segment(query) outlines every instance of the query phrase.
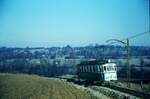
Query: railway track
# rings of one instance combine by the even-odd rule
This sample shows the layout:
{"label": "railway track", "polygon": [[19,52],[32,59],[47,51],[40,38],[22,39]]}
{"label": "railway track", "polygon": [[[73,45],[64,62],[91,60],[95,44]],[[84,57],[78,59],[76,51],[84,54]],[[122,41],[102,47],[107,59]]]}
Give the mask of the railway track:
{"label": "railway track", "polygon": [[[91,85],[93,84],[86,85],[88,84],[81,84],[84,85],[86,87],[96,85],[98,87],[104,87],[115,90],[116,91],[123,92],[121,93],[127,94],[138,97],[144,99],[150,99],[150,93],[143,91],[136,90],[129,88],[122,87],[114,85],[112,85],[108,83],[103,85],[95,84]],[[117,98],[120,99],[134,99],[132,98],[128,98],[131,96],[127,96],[122,94],[120,96],[122,95],[123,98]],[[77,84],[79,84],[78,82]]]}
{"label": "railway track", "polygon": [[[134,83],[138,82],[137,83],[143,82],[146,83],[150,82],[150,79],[130,79],[130,82],[136,82]],[[124,78],[118,78],[117,82],[118,81],[123,82],[129,82],[126,78],[122,79]]]}
{"label": "railway track", "polygon": [[[87,87],[91,86],[104,87],[118,91],[124,93],[128,94],[141,98],[146,99],[150,99],[150,93],[142,91],[135,90],[130,88],[121,87],[110,83],[107,83],[102,85],[96,84],[92,84],[94,85],[90,84],[88,86],[87,82],[85,85],[85,82],[79,82],[76,80],[72,78],[73,79],[67,78],[62,78],[60,79],[65,79],[66,81],[73,82],[74,83],[83,85]],[[125,99],[129,99],[126,95],[125,98]]]}
{"label": "railway track", "polygon": [[105,87],[116,90],[121,92],[130,94],[138,97],[146,99],[150,99],[150,93],[142,91],[135,90],[130,88],[126,88],[118,86],[112,85],[104,85]]}

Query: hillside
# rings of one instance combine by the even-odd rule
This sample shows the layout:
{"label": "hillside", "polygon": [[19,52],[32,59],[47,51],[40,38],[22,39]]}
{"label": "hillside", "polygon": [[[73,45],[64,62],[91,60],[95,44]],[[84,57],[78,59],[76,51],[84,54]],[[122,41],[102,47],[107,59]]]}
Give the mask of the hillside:
{"label": "hillside", "polygon": [[[49,78],[32,75],[14,74],[0,74],[0,99],[97,99],[97,97],[93,95],[90,91],[83,90],[78,88],[74,85],[57,79],[51,78],[51,79]],[[103,95],[101,96],[105,98]]]}

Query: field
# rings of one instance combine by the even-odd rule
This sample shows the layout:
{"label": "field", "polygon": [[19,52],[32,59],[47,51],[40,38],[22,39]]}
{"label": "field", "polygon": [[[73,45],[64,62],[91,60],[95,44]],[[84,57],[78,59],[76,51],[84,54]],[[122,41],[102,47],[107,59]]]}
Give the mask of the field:
{"label": "field", "polygon": [[14,74],[8,74],[2,73],[4,74],[0,74],[0,99],[100,99],[98,98],[105,99],[103,98],[107,99],[107,97],[101,94],[100,93],[98,97],[95,95],[90,91],[80,88],[76,87],[78,86],[70,83],[64,82],[64,81],[53,78],[39,77],[41,76],[32,75]]}

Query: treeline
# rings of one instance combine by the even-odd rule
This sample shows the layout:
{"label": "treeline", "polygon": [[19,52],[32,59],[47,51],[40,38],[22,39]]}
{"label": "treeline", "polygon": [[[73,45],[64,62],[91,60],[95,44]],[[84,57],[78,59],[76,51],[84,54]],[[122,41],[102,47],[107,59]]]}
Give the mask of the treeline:
{"label": "treeline", "polygon": [[57,66],[55,63],[54,65],[47,63],[49,62],[43,61],[43,62],[39,64],[31,63],[27,60],[29,59],[16,59],[12,60],[8,60],[1,62],[0,63],[0,72],[2,72],[7,73],[5,72],[14,73],[20,73],[35,74],[47,76],[56,76],[63,75],[69,73],[69,67],[67,66]]}
{"label": "treeline", "polygon": [[[84,58],[88,59],[92,58],[96,59],[111,58],[113,59],[126,58],[126,48],[122,46],[116,46],[100,45],[96,44],[98,45],[93,45],[82,47],[72,47],[68,45],[64,47],[58,47],[42,48],[44,47],[36,48],[28,48],[30,47],[22,48],[13,48],[1,47],[0,50],[0,60],[11,59],[30,58],[28,59],[37,58],[42,58],[42,57],[54,59],[58,57],[63,57],[67,59]],[[132,57],[145,56],[150,56],[150,47],[140,46],[131,46],[130,49],[131,53],[130,51]]]}
{"label": "treeline", "polygon": [[[69,46],[64,47],[60,47],[42,48],[28,48],[30,47],[24,48],[8,48],[4,47],[0,48],[0,72],[22,73],[35,74],[47,76],[57,76],[67,74],[75,74],[76,72],[76,64],[82,60],[91,59],[122,59],[126,58],[126,51],[125,47],[121,46],[117,46],[97,45],[93,45],[82,47],[72,47],[68,45]],[[135,46],[131,46],[130,48],[131,54],[131,58],[136,58],[140,56],[142,60],[142,57],[148,60],[146,61],[150,61],[150,47]],[[132,78],[141,78],[141,75],[146,78],[150,78],[149,76],[150,74],[150,69],[143,69],[143,72],[136,68],[132,68]],[[118,76],[121,77],[126,77],[126,68],[125,63],[124,65],[122,61],[116,65],[118,66],[122,66],[122,68],[118,70]],[[150,67],[150,62],[147,62],[149,64],[143,64],[142,61],[141,62],[140,66],[145,66]],[[62,61],[59,61],[56,65],[55,60],[59,59]],[[67,63],[66,59],[74,59],[72,60],[71,60]],[[134,67],[132,63],[130,67]],[[50,63],[50,60],[54,60],[52,61]],[[73,60],[77,59],[77,61]],[[36,60],[38,61],[33,61]]]}

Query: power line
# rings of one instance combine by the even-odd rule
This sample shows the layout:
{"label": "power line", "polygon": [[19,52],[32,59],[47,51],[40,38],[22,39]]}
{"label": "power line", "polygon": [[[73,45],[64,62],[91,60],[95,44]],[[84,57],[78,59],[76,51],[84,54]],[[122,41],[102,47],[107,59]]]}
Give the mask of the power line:
{"label": "power line", "polygon": [[128,40],[141,36],[145,34],[149,34],[150,36],[150,31],[146,31],[146,32],[139,33],[135,35],[127,37],[127,38],[121,40],[115,39],[110,39],[106,41],[108,43],[110,41],[112,42],[108,44],[111,45],[117,43],[118,41],[124,44],[127,43],[123,41],[126,41],[128,38]]}
{"label": "power line", "polygon": [[135,38],[139,36],[143,36],[142,35],[150,33],[150,31],[146,31],[146,32],[139,33],[135,35],[128,37],[125,39],[123,39],[123,41],[127,39],[131,39]]}

